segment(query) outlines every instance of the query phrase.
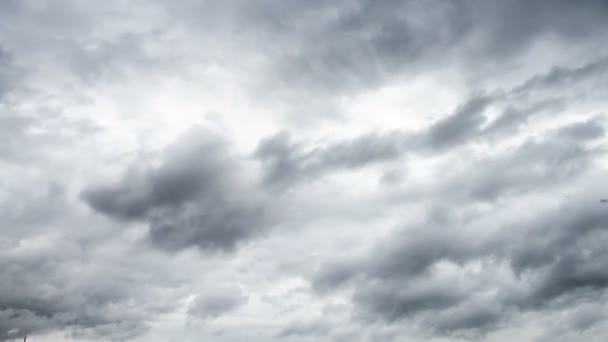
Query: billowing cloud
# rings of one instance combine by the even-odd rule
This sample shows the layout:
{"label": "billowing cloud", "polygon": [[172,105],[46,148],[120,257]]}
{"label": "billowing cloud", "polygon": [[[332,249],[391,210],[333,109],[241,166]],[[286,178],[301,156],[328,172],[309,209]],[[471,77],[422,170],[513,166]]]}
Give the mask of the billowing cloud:
{"label": "billowing cloud", "polygon": [[136,166],[125,174],[122,179],[115,184],[87,188],[81,196],[94,210],[119,220],[130,221],[143,221],[149,224],[149,239],[156,245],[169,251],[174,251],[189,247],[198,247],[203,250],[232,250],[240,243],[264,232],[272,223],[272,209],[265,194],[256,189],[255,184],[248,183],[246,166],[230,155],[224,142],[207,130],[196,130],[191,132],[174,146],[165,152],[166,156],[161,165],[148,167],[138,170]]}

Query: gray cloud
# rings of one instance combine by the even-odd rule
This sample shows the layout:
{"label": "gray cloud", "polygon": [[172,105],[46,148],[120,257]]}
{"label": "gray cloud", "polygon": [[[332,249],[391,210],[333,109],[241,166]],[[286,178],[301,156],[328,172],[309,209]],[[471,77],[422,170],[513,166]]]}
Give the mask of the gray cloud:
{"label": "gray cloud", "polygon": [[[608,7],[604,1],[429,1],[361,0],[346,2],[207,1],[85,2],[63,1],[3,1],[0,5],[0,244],[0,340],[12,340],[26,333],[51,338],[160,342],[170,340],[320,340],[395,341],[424,339],[602,341],[607,330],[608,209],[597,200],[608,197],[605,184],[607,72],[606,36]],[[159,153],[150,153],[189,127],[200,124],[222,128],[222,135],[195,129]],[[421,128],[391,125],[402,108]],[[385,131],[343,132],[350,126],[393,126]],[[344,140],[318,136],[335,130],[351,137]]]}
{"label": "gray cloud", "polygon": [[[328,4],[316,2],[301,4],[290,2],[279,5],[265,1],[254,6],[240,1],[208,6],[196,1],[191,1],[175,6],[168,6],[171,12],[189,19],[183,24],[201,30],[208,30],[220,35],[228,35],[233,32],[246,32],[245,48],[254,50],[265,46],[264,55],[271,63],[268,67],[272,73],[271,83],[300,85],[302,89],[315,90],[319,93],[336,93],[373,86],[400,72],[424,69],[456,60],[471,68],[487,63],[499,69],[501,62],[516,55],[544,36],[549,35],[574,44],[579,38],[600,37],[605,25],[603,18],[607,10],[602,1],[588,0],[574,6],[566,0],[548,4],[537,2],[517,1],[506,4],[499,1],[460,1],[455,3],[403,1],[364,1],[339,4]],[[200,15],[210,19],[200,22]]]}
{"label": "gray cloud", "polygon": [[385,281],[383,282],[372,282],[356,290],[354,297],[355,301],[373,315],[377,315],[388,321],[395,321],[401,318],[411,316],[417,313],[432,310],[437,310],[452,307],[466,299],[466,293],[463,289],[455,288],[453,284],[437,282],[427,282],[406,284],[399,284],[396,282]]}
{"label": "gray cloud", "polygon": [[209,131],[195,130],[167,151],[165,159],[159,167],[152,167],[126,173],[122,180],[114,184],[93,187],[83,190],[82,197],[94,210],[120,220],[144,221],[149,224],[149,238],[157,246],[169,251],[174,251],[190,247],[198,247],[204,251],[233,250],[238,244],[262,233],[272,224],[272,212],[263,193],[257,190],[254,184],[248,184],[247,175],[240,174],[246,166],[230,155],[224,142]]}
{"label": "gray cloud", "polygon": [[[325,142],[309,148],[306,142],[294,142],[288,132],[282,132],[260,141],[254,155],[266,165],[266,183],[279,188],[285,188],[340,170],[356,169],[380,163],[386,163],[413,155],[425,156],[451,152],[460,147],[472,143],[495,144],[525,129],[533,119],[547,115],[565,104],[553,96],[553,92],[565,90],[560,88],[566,80],[571,84],[597,84],[590,92],[600,92],[594,96],[601,96],[603,74],[606,62],[604,57],[579,67],[556,69],[537,75],[510,89],[496,91],[489,93],[474,94],[450,113],[438,119],[419,131],[396,130],[385,132],[374,132],[347,140]],[[532,148],[527,153],[536,153],[543,158],[557,158],[547,151],[553,149],[560,154],[578,155],[577,147],[561,140],[568,138],[578,141],[600,139],[604,134],[604,119],[602,115],[597,115],[585,121],[562,127],[557,133],[561,146],[548,146],[544,143],[531,143],[525,149]],[[530,92],[539,90],[549,94],[530,99]],[[585,90],[570,91],[583,97],[590,96]],[[486,112],[490,109],[499,111],[493,118]],[[575,95],[568,94],[574,101]],[[518,160],[505,161],[507,164]]]}
{"label": "gray cloud", "polygon": [[332,171],[343,169],[354,169],[375,163],[391,160],[400,157],[403,153],[404,144],[409,138],[400,132],[393,132],[385,134],[370,134],[348,141],[338,142],[328,146],[315,149],[307,150],[300,144],[291,142],[288,134],[283,132],[260,142],[254,155],[266,165],[266,183],[280,187],[288,187],[301,181],[306,181]]}
{"label": "gray cloud", "polygon": [[150,298],[154,290],[145,288],[146,275],[139,271],[125,269],[136,265],[128,263],[113,268],[100,265],[91,266],[82,247],[66,240],[50,242],[55,245],[37,249],[28,242],[24,242],[12,249],[0,251],[2,255],[0,262],[4,271],[1,276],[0,299],[0,340],[8,340],[28,334],[40,334],[51,331],[62,330],[86,338],[101,338],[113,340],[123,340],[132,338],[147,330],[147,323],[154,312],[161,312],[164,298],[159,297],[157,301]]}
{"label": "gray cloud", "polygon": [[216,289],[209,289],[203,293],[198,295],[190,306],[188,311],[190,315],[203,319],[216,318],[236,309],[247,301],[247,296],[243,294],[239,288],[233,287],[223,287]]}
{"label": "gray cloud", "polygon": [[[324,266],[313,278],[313,288],[323,294],[344,287],[354,288],[353,300],[367,317],[379,317],[390,322],[414,317],[425,327],[436,333],[473,335],[494,329],[508,318],[513,310],[544,310],[558,300],[579,300],[592,297],[606,289],[605,252],[601,247],[608,216],[604,208],[589,204],[588,196],[579,196],[571,201],[579,201],[571,210],[564,214],[560,210],[539,214],[538,219],[516,223],[521,228],[497,233],[473,233],[479,217],[460,221],[446,205],[439,205],[438,210],[431,210],[424,226],[408,228],[393,234],[365,257],[339,259]],[[436,187],[429,198],[441,198],[443,202],[472,204],[471,200],[499,204],[523,194],[551,191],[557,186],[578,180],[595,168],[594,163],[605,153],[604,149],[587,148],[587,143],[604,137],[603,117],[597,117],[562,126],[547,133],[543,141],[525,141],[514,148],[475,162],[468,162],[462,173],[453,164],[451,174],[430,186],[421,185],[428,190]],[[442,284],[436,273],[438,265],[446,262],[465,267],[474,262],[508,264],[517,285],[496,283],[491,279],[477,279],[461,288],[455,283]],[[470,291],[487,291],[501,294],[479,304],[471,304],[478,297]],[[421,193],[415,191],[411,198],[420,198]]]}
{"label": "gray cloud", "polygon": [[[426,128],[419,131],[405,131],[399,130],[366,134],[349,140],[333,142],[314,148],[306,148],[304,143],[292,142],[288,133],[282,132],[260,142],[254,155],[266,165],[266,183],[280,187],[288,187],[302,181],[307,181],[331,172],[344,169],[356,169],[380,163],[385,163],[403,158],[409,155],[419,155],[426,156],[451,151],[469,143],[491,143],[498,138],[517,132],[525,123],[547,105],[533,105],[523,109],[508,107],[489,123],[484,111],[493,103],[501,100],[499,95],[480,95],[472,97],[449,114],[435,121]],[[586,135],[590,138],[599,137],[603,132],[598,122],[590,122],[566,129],[559,133],[570,136],[578,134],[578,139]]]}
{"label": "gray cloud", "polygon": [[[585,140],[574,141],[562,134],[562,132],[578,128],[580,123],[562,127],[557,133],[557,137],[539,141],[533,140],[526,141],[515,148],[507,150],[504,154],[498,157],[486,159],[474,164],[476,168],[476,176],[468,175],[466,171],[446,177],[448,181],[438,187],[438,193],[445,193],[448,199],[457,194],[453,189],[465,185],[469,191],[467,195],[475,199],[489,201],[495,200],[502,196],[520,193],[528,193],[573,179],[578,176],[591,166],[602,153],[602,151],[585,146]],[[584,138],[593,138],[593,134]]]}
{"label": "gray cloud", "polygon": [[482,96],[478,97],[474,97],[469,101],[461,106],[452,114],[430,126],[425,135],[429,146],[434,149],[438,149],[448,147],[452,147],[460,143],[464,140],[468,140],[478,132],[481,125],[486,121],[483,115],[483,111],[490,102],[490,98]]}
{"label": "gray cloud", "polygon": [[[171,69],[171,64],[165,62],[170,59],[179,58],[170,51],[156,48],[157,44],[162,44],[167,27],[158,23],[151,25],[147,20],[151,6],[143,6],[139,8],[126,6],[112,1],[92,7],[81,4],[75,1],[67,0],[56,3],[3,2],[2,7],[2,33],[0,37],[5,48],[9,52],[16,70],[20,70],[28,76],[42,77],[42,81],[48,81],[47,65],[58,78],[81,84],[84,88],[106,82],[116,82],[124,79],[132,72],[145,69],[149,72]],[[37,83],[26,82],[25,89],[45,92]],[[114,31],[106,29],[108,16],[113,18]],[[57,86],[62,87],[67,84],[58,81]],[[131,25],[136,22],[141,25]]]}
{"label": "gray cloud", "polygon": [[22,76],[22,70],[15,65],[14,61],[14,57],[0,45],[0,101],[4,100],[4,99],[9,93],[15,89]]}
{"label": "gray cloud", "polygon": [[549,87],[564,86],[572,86],[576,84],[596,77],[608,71],[608,60],[605,56],[582,66],[572,68],[566,67],[555,67],[545,74],[534,76],[513,90],[514,93],[522,93]]}
{"label": "gray cloud", "polygon": [[[58,171],[48,168],[43,175],[25,171],[19,165],[20,182],[0,182],[0,210],[4,218],[0,246],[0,266],[3,271],[0,277],[0,340],[22,339],[25,333],[35,340],[40,335],[59,332],[73,339],[93,339],[117,341],[130,340],[147,332],[150,324],[157,316],[174,310],[182,296],[177,287],[178,271],[168,270],[164,260],[155,260],[155,256],[129,243],[128,231],[108,226],[94,217],[84,214],[73,204],[69,185],[52,182]],[[8,166],[2,173],[6,179],[16,179]]]}
{"label": "gray cloud", "polygon": [[[483,221],[483,215],[460,221],[448,211],[444,219],[434,220],[435,213],[431,213],[426,225],[415,229],[410,227],[393,234],[371,251],[366,259],[356,259],[352,264],[347,261],[326,265],[314,280],[316,287],[324,290],[341,286],[353,287],[355,291],[353,299],[367,317],[379,317],[390,322],[413,317],[436,333],[449,334],[484,329],[505,321],[513,310],[523,311],[548,310],[578,301],[592,301],[608,287],[605,269],[606,259],[605,242],[608,213],[604,208],[591,202],[593,192],[587,187],[555,209],[532,215],[532,219],[514,220],[510,229],[492,232],[492,227],[485,228],[490,232],[474,232],[481,227],[477,221]],[[443,262],[463,268],[478,262],[490,274],[489,268],[508,266],[511,281],[498,280],[481,273],[466,279],[445,279],[440,270]],[[473,304],[480,299],[482,304]]]}
{"label": "gray cloud", "polygon": [[483,98],[476,97],[445,118],[440,119],[423,132],[413,132],[397,131],[382,133],[373,133],[361,136],[350,140],[340,141],[317,148],[306,149],[301,143],[291,142],[288,134],[283,132],[260,142],[256,151],[255,156],[265,164],[267,169],[266,181],[270,184],[274,184],[280,187],[288,187],[301,181],[306,181],[340,169],[356,169],[376,163],[391,161],[405,156],[409,153],[420,153],[424,150],[436,150],[442,148],[446,145],[453,147],[472,137],[472,133],[477,131],[480,124],[484,122],[484,118],[481,112],[487,101]]}
{"label": "gray cloud", "polygon": [[441,334],[448,335],[456,333],[457,337],[462,337],[470,339],[477,339],[498,326],[503,322],[506,315],[505,310],[501,305],[493,302],[469,303],[441,313],[434,318],[428,320],[428,328]]}
{"label": "gray cloud", "polygon": [[603,124],[597,119],[593,120],[589,120],[571,125],[561,128],[556,134],[561,135],[576,141],[585,140],[593,140],[601,137],[605,135],[605,128]]}

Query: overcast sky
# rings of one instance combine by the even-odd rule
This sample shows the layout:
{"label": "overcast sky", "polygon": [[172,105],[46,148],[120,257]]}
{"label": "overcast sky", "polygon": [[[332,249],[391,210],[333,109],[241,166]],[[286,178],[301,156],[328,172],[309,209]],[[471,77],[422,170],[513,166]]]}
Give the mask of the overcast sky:
{"label": "overcast sky", "polygon": [[608,115],[608,2],[601,0],[428,0],[408,1],[374,0],[323,1],[313,0],[105,0],[0,0],[0,341],[57,342],[63,341],[372,342],[378,341],[597,342],[608,340],[608,206],[599,202],[608,196]]}

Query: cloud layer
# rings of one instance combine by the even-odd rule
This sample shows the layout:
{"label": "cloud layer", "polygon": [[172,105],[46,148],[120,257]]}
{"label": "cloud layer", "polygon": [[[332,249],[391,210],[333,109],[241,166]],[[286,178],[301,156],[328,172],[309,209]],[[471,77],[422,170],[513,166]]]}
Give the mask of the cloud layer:
{"label": "cloud layer", "polygon": [[606,3],[602,1],[367,1],[333,2],[258,1],[102,2],[58,1],[7,1],[0,4],[0,243],[0,341],[28,339],[39,341],[236,341],[251,340],[268,341],[598,341],[608,339],[608,207],[598,200],[608,197],[606,184],[608,67]]}

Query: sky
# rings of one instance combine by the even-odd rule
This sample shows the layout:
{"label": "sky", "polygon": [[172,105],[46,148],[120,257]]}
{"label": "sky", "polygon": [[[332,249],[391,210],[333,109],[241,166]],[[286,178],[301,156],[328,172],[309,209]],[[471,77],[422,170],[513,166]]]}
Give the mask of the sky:
{"label": "sky", "polygon": [[568,341],[597,342],[608,340],[608,205],[599,202],[607,197],[608,141],[608,2],[601,0],[401,0],[298,1],[202,0],[0,0],[0,341],[62,342],[67,341],[367,342]]}

